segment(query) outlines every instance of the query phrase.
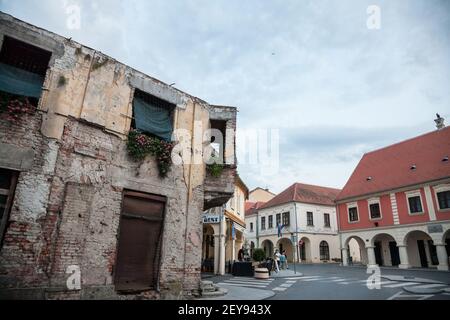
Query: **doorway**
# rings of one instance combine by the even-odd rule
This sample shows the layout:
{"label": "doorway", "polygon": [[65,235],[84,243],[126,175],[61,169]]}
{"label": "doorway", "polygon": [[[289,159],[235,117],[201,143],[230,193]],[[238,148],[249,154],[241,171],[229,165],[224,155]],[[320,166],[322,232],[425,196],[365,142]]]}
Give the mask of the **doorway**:
{"label": "doorway", "polygon": [[428,263],[426,253],[424,240],[417,240],[417,242],[421,267],[426,268],[428,268]]}
{"label": "doorway", "polygon": [[392,266],[397,266],[400,264],[400,260],[399,249],[397,246],[397,243],[394,241],[390,241],[389,243],[389,247],[391,259]]}
{"label": "doorway", "polygon": [[382,243],[380,241],[376,241],[374,244],[375,244],[375,254],[376,264],[380,266],[383,266],[382,249]]}

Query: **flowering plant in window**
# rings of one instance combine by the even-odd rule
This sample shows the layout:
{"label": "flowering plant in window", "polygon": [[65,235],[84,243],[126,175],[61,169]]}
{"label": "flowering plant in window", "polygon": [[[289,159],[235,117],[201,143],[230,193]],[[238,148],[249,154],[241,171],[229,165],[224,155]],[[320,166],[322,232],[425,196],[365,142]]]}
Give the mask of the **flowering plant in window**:
{"label": "flowering plant in window", "polygon": [[129,133],[128,137],[127,146],[128,154],[136,161],[141,161],[148,155],[156,157],[159,173],[160,177],[165,177],[169,171],[172,164],[171,153],[174,146],[174,143],[166,141],[157,137],[147,135],[136,130],[132,129]]}

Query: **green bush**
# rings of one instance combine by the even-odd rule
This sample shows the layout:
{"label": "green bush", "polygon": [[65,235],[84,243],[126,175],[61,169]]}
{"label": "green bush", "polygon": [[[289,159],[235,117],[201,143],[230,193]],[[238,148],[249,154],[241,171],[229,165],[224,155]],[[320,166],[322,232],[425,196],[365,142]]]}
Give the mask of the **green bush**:
{"label": "green bush", "polygon": [[259,249],[254,249],[253,254],[253,260],[257,261],[258,262],[264,261],[266,257],[266,255],[263,249],[257,248]]}

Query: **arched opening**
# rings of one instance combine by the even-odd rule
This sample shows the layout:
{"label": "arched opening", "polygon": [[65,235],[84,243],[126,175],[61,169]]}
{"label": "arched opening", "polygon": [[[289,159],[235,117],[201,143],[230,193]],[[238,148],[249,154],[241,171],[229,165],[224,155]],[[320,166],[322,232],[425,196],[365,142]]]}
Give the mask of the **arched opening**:
{"label": "arched opening", "polygon": [[203,228],[202,254],[202,271],[205,272],[214,272],[214,244],[215,246],[214,239],[214,230],[212,226],[208,224],[205,224]]}
{"label": "arched opening", "polygon": [[425,231],[416,230],[408,233],[404,238],[404,242],[407,247],[408,256],[409,260],[409,264],[413,267],[418,267],[427,268],[436,266],[439,264],[437,255],[437,251],[432,239]]}
{"label": "arched opening", "polygon": [[268,240],[264,240],[261,245],[266,255],[266,258],[273,258],[273,252],[274,246],[272,242],[273,241]]}
{"label": "arched opening", "polygon": [[450,263],[450,229],[448,230],[447,230],[443,237],[443,242],[445,245],[447,254],[447,258],[449,261]]}
{"label": "arched opening", "polygon": [[301,262],[306,262],[308,263],[312,261],[311,256],[311,241],[306,237],[302,237],[299,242],[299,244],[300,258]]}
{"label": "arched opening", "polygon": [[286,255],[288,262],[290,262],[294,261],[294,254],[293,245],[290,239],[284,238],[283,238],[279,240],[277,244],[277,248],[278,248],[280,253],[283,253],[281,252],[286,251]]}
{"label": "arched opening", "polygon": [[375,254],[376,264],[380,266],[398,266],[400,263],[400,259],[399,250],[397,246],[397,242],[392,235],[386,233],[382,233],[377,235],[372,238],[372,243],[374,247]]}
{"label": "arched opening", "polygon": [[368,261],[367,250],[366,251],[364,240],[357,236],[352,236],[347,239],[345,243],[345,247],[347,248],[348,256],[348,263],[351,264],[360,264],[367,265]]}
{"label": "arched opening", "polygon": [[329,247],[328,243],[325,241],[321,241],[319,248],[320,256],[320,260],[323,261],[328,261],[330,260]]}

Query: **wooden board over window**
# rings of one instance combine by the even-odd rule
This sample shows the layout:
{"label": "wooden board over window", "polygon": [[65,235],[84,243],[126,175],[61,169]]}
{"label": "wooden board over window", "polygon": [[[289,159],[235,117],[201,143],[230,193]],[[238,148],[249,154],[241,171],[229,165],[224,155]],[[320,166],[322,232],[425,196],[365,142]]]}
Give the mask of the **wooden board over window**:
{"label": "wooden board over window", "polygon": [[9,218],[9,214],[11,209],[18,176],[18,172],[10,170],[2,169],[0,167],[0,245],[2,244],[4,235],[5,234]]}
{"label": "wooden board over window", "polygon": [[160,261],[160,256],[162,235],[166,198],[159,196],[129,191],[125,191],[123,199],[120,227],[117,260],[115,274],[115,282],[116,290],[121,291],[137,292],[156,288],[158,280]]}

